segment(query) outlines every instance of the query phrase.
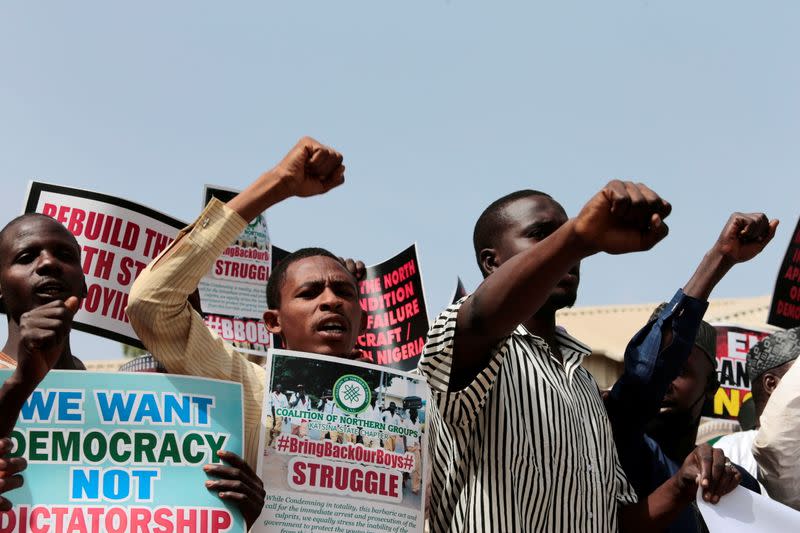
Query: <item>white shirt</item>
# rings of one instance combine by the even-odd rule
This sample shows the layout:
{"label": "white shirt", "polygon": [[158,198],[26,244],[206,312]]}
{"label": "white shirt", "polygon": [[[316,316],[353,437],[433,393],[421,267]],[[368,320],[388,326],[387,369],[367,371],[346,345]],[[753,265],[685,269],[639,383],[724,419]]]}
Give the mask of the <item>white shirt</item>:
{"label": "white shirt", "polygon": [[387,425],[387,432],[389,425],[400,426],[401,422],[400,418],[397,414],[393,414],[388,410],[383,413],[382,417],[383,423]]}
{"label": "white shirt", "polygon": [[771,498],[800,511],[800,363],[795,362],[782,378],[769,399],[760,418],[760,426],[753,444],[753,452],[759,467],[759,481],[765,486]]}
{"label": "white shirt", "polygon": [[[755,430],[741,431],[726,435],[717,440],[713,447],[723,450],[727,458],[734,463],[742,467],[755,478],[757,478],[757,464],[752,452],[752,445],[757,433],[756,429]],[[767,493],[762,489],[762,495]]]}
{"label": "white shirt", "polygon": [[267,408],[267,412],[268,416],[272,416],[272,408],[274,407],[276,410],[280,408],[288,408],[288,401],[286,397],[283,393],[277,393],[273,391],[269,396],[269,402]]}

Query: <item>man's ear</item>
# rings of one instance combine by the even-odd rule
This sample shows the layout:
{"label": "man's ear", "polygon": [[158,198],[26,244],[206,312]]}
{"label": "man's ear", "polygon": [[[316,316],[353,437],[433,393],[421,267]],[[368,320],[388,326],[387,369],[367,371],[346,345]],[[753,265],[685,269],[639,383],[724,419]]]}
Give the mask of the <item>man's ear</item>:
{"label": "man's ear", "polygon": [[267,330],[271,333],[275,335],[279,335],[282,333],[282,329],[278,310],[266,309],[263,314],[263,320],[265,324]]}
{"label": "man's ear", "polygon": [[777,387],[781,379],[774,374],[767,372],[761,377],[763,389],[768,396],[772,395]]}
{"label": "man's ear", "polygon": [[496,251],[492,248],[481,249],[479,256],[480,258],[480,267],[484,276],[488,276],[498,268],[499,264]]}

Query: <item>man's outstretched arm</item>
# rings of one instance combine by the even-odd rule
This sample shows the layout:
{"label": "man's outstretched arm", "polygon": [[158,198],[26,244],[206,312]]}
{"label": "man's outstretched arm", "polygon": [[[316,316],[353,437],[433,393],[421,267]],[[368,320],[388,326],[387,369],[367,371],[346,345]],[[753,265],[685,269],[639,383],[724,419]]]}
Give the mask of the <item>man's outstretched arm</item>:
{"label": "man's outstretched arm", "polygon": [[778,220],[769,221],[763,213],[732,213],[715,242],[699,263],[692,277],[659,314],[632,338],[625,351],[625,372],[612,389],[607,404],[612,424],[618,430],[619,422],[630,428],[634,426],[640,428],[657,413],[668,386],[678,375],[689,356],[701,322],[708,305],[707,300],[712,291],[734,265],[750,260],[759,254],[773,238],[778,225]]}
{"label": "man's outstretched arm", "polygon": [[572,267],[584,258],[601,251],[616,254],[648,250],[666,236],[668,230],[663,220],[672,209],[669,204],[644,185],[614,180],[609,183],[587,203],[576,218],[569,220],[545,239],[501,264],[462,305],[457,316],[451,376],[451,390],[458,390],[471,382],[490,363],[491,347],[536,313],[546,301],[552,289]]}

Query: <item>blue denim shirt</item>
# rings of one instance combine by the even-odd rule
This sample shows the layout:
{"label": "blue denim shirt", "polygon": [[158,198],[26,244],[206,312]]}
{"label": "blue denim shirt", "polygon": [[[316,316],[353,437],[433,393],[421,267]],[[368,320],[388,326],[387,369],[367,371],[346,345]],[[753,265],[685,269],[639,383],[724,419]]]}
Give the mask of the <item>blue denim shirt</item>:
{"label": "blue denim shirt", "polygon": [[[640,498],[645,498],[677,472],[681,466],[664,454],[657,442],[645,434],[645,426],[658,412],[669,385],[679,374],[690,354],[708,303],[686,295],[679,289],[672,299],[657,317],[649,322],[631,340],[625,350],[624,372],[609,394],[606,404],[621,464]],[[680,514],[668,530],[678,532],[701,531],[701,521],[694,508],[690,506]],[[743,477],[742,485],[759,493],[758,484],[744,469],[738,468]],[[661,350],[665,327],[670,327],[672,332],[672,342]]]}

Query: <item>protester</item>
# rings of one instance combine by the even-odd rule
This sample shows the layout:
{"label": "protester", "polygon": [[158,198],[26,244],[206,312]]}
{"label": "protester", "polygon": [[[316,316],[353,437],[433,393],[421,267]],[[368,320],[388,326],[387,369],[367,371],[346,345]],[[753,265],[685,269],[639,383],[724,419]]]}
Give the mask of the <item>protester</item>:
{"label": "protester", "polygon": [[25,458],[9,458],[13,443],[8,437],[15,425],[23,404],[51,369],[85,369],[83,363],[71,354],[69,338],[73,317],[86,293],[86,287],[81,262],[81,249],[73,235],[63,226],[48,216],[29,214],[15,218],[0,231],[0,299],[8,316],[8,337],[0,356],[0,365],[4,368],[13,368],[13,374],[0,386],[0,511],[10,510],[13,504],[1,495],[24,484],[21,473],[26,467]]}
{"label": "protester", "polygon": [[761,409],[760,426],[754,440],[752,450],[758,465],[759,478],[771,498],[800,511],[800,422],[800,365],[794,363],[800,353],[800,326],[786,331],[776,333],[762,340],[752,348],[748,356],[747,367],[754,393],[763,389],[764,394],[758,393],[761,400],[769,399],[763,407],[757,401],[756,407]]}
{"label": "protester", "polygon": [[678,472],[639,505],[618,460],[605,410],[593,377],[579,364],[591,350],[555,326],[555,310],[572,305],[577,295],[580,259],[602,251],[617,254],[649,249],[666,236],[667,228],[663,221],[672,207],[646,186],[613,180],[587,203],[577,217],[569,220],[563,208],[548,195],[537,191],[519,191],[493,202],[475,223],[474,240],[476,256],[485,280],[474,293],[446,309],[432,326],[419,367],[433,393],[430,420],[432,479],[430,510],[431,531],[616,531],[619,523],[626,532],[665,528],[695,496],[699,478],[706,498],[715,501],[738,483],[732,470],[720,468],[719,457],[692,452]]}
{"label": "protester", "polygon": [[787,350],[779,353],[775,351],[776,341],[783,333],[766,344],[766,350],[764,343],[758,343],[751,348],[747,355],[746,362],[752,395],[750,399],[742,404],[740,409],[739,420],[742,424],[743,414],[748,404],[752,407],[754,424],[748,428],[743,425],[743,430],[722,437],[713,445],[723,450],[728,457],[735,462],[745,467],[752,476],[758,477],[758,466],[753,453],[753,445],[757,432],[760,427],[760,419],[769,400],[784,376],[792,366],[800,353],[800,349],[795,351]]}
{"label": "protester", "polygon": [[[51,369],[85,370],[83,363],[71,353],[69,338],[73,317],[78,308],[80,300],[86,295],[86,285],[81,260],[81,249],[75,238],[64,226],[48,216],[37,214],[25,214],[11,221],[0,232],[0,297],[8,316],[8,338],[2,354],[6,366],[16,366],[14,373],[0,388],[0,465],[0,493],[16,488],[24,482],[19,472],[26,466],[23,458],[7,458],[11,450],[11,441],[6,438],[14,427],[22,405]],[[228,476],[234,483],[239,483],[239,470],[232,472],[229,468],[218,465],[206,465],[206,472],[210,475]],[[220,457],[238,468],[238,456],[222,451]],[[8,510],[12,503],[2,498],[0,505],[1,510]],[[209,481],[211,487],[216,486],[217,481]],[[240,508],[247,503],[238,502]]]}
{"label": "protester", "polygon": [[[306,197],[324,193],[345,181],[341,155],[308,137],[300,140],[282,161],[226,204],[213,198],[196,222],[179,234],[175,242],[140,274],[132,288],[127,311],[131,324],[149,351],[173,373],[203,376],[240,382],[243,387],[245,430],[245,455],[252,468],[257,465],[260,426],[265,383],[264,369],[249,361],[206,327],[201,316],[188,304],[187,299],[227,246],[236,239],[248,222],[276,203],[293,196]],[[280,338],[287,349],[349,357],[365,324],[365,316],[360,307],[356,279],[339,258],[322,249],[302,249],[287,256],[273,269],[267,287],[267,308],[264,318],[267,329]]]}
{"label": "protester", "polygon": [[[613,387],[605,402],[622,466],[640,498],[650,494],[675,474],[688,456],[694,452],[702,409],[707,400],[712,399],[719,385],[716,370],[716,330],[702,319],[708,305],[707,300],[713,289],[735,264],[750,260],[763,250],[775,233],[777,221],[769,222],[765,215],[733,213],[712,248],[705,254],[692,277],[683,288],[678,290],[670,302],[660,305],[644,328],[635,335],[626,349],[624,373]],[[669,531],[699,531],[702,519],[696,509],[688,507],[670,525]],[[705,444],[699,449],[702,455],[716,454],[722,464],[732,471],[734,466],[720,450],[712,450]],[[757,481],[744,469],[738,467],[738,475],[745,478],[743,485],[759,493]]]}

